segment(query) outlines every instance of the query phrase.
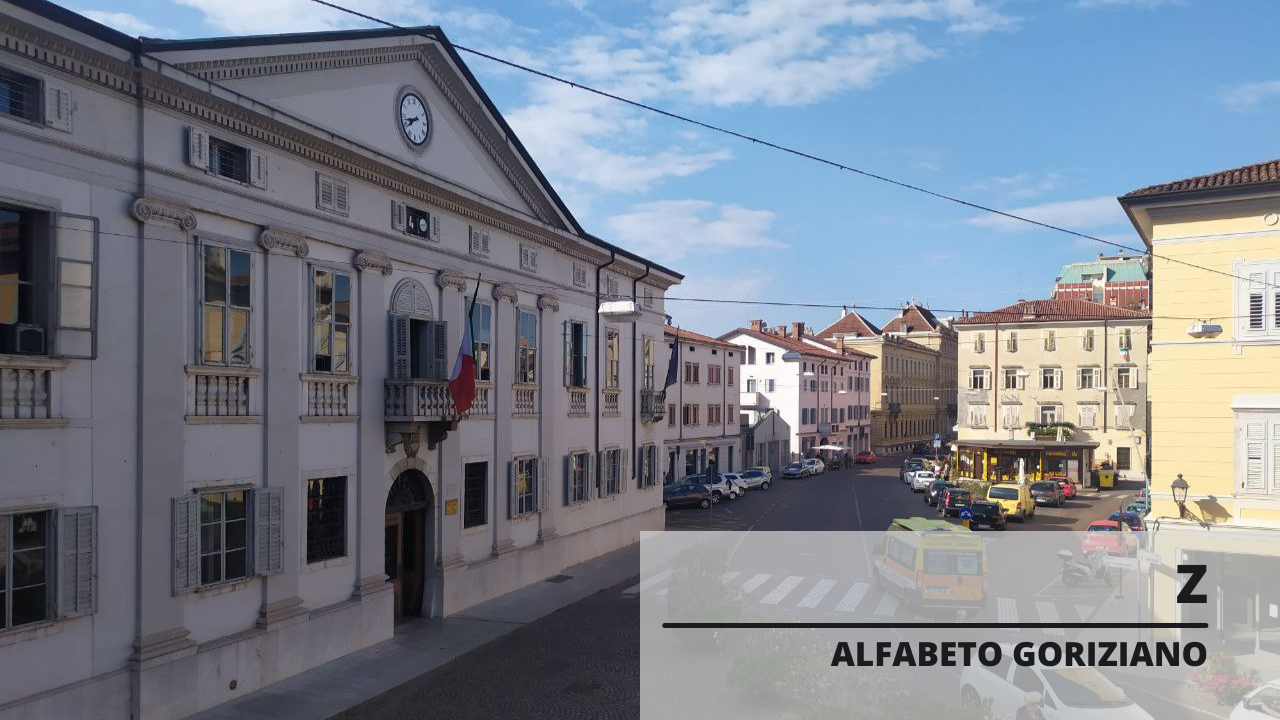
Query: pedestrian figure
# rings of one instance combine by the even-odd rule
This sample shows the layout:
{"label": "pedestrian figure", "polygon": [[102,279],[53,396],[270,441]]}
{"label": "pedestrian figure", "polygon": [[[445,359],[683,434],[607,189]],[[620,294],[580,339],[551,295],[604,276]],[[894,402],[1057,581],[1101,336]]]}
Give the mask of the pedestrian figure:
{"label": "pedestrian figure", "polygon": [[1024,705],[1018,709],[1016,716],[1016,720],[1045,720],[1041,707],[1043,698],[1041,694],[1037,692],[1028,692],[1024,698]]}

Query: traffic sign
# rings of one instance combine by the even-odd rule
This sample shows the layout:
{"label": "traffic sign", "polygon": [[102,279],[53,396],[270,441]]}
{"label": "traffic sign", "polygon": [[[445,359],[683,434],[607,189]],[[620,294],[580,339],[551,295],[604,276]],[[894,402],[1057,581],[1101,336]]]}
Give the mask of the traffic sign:
{"label": "traffic sign", "polygon": [[970,521],[972,518],[972,514],[971,509],[966,507],[961,509],[960,514],[960,519],[963,521]]}
{"label": "traffic sign", "polygon": [[1143,550],[1139,550],[1137,554],[1140,562],[1155,564],[1161,564],[1161,559],[1159,554],[1151,551]]}
{"label": "traffic sign", "polygon": [[942,438],[940,433],[935,433],[933,439],[935,443],[935,444],[940,443]]}

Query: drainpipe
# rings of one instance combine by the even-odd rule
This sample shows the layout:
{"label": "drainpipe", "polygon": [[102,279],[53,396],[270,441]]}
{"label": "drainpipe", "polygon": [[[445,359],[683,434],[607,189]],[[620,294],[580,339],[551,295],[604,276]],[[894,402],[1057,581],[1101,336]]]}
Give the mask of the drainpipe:
{"label": "drainpipe", "polygon": [[[632,388],[634,393],[632,403],[631,444],[633,456],[631,460],[633,468],[643,465],[643,460],[638,457],[639,449],[637,445],[637,440],[640,392],[638,391],[639,385],[637,381],[638,369],[637,357],[638,337],[638,320],[632,322]],[[648,277],[651,273],[651,266],[646,264],[644,274],[633,281],[633,301],[640,307],[638,288],[640,281]],[[655,375],[653,379],[656,386],[656,355],[655,358]],[[642,481],[643,477],[636,479]]]}
{"label": "drainpipe", "polygon": [[597,340],[597,346],[593,352],[594,370],[594,385],[596,397],[594,416],[594,436],[593,461],[597,463],[595,476],[597,485],[601,482],[601,472],[604,468],[599,464],[601,415],[600,408],[600,400],[603,396],[600,380],[600,360],[599,343],[601,338],[599,305],[601,301],[601,294],[600,283],[602,270],[616,262],[616,251],[610,250],[610,261],[596,267],[595,288],[595,306],[593,310],[595,322],[595,333]]}
{"label": "drainpipe", "polygon": [[[135,404],[135,436],[134,447],[135,457],[139,465],[143,456],[143,378],[147,369],[142,361],[145,336],[143,292],[146,280],[145,268],[146,225],[139,222],[137,262],[138,279],[136,317],[138,330],[136,353],[137,361]],[[142,573],[143,541],[142,527],[144,482],[140,466],[135,475],[135,511],[138,516],[134,526],[135,542],[134,558],[135,562],[134,584],[136,595],[133,639],[141,642],[143,626],[142,619],[144,600]],[[135,95],[137,114],[137,147],[136,152],[137,196],[146,196],[145,147],[145,105],[143,93],[142,45],[140,40],[136,40],[132,56],[134,71]],[[136,697],[133,702],[134,709],[138,706]]]}

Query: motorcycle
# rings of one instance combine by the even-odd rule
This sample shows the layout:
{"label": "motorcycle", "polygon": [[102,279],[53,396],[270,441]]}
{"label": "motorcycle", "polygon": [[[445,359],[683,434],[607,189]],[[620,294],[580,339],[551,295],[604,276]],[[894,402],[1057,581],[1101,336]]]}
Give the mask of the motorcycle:
{"label": "motorcycle", "polygon": [[1076,560],[1072,551],[1063,549],[1057,552],[1057,556],[1061,559],[1062,563],[1061,577],[1064,584],[1070,586],[1075,586],[1086,580],[1094,579],[1103,580],[1109,587],[1112,583],[1110,575],[1104,559],[1104,555],[1101,551],[1088,554],[1084,561]]}

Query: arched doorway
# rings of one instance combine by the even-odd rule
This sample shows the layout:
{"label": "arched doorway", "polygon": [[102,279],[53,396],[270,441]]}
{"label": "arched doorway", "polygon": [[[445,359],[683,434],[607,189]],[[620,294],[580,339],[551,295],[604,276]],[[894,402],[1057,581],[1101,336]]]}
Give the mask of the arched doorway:
{"label": "arched doorway", "polygon": [[399,622],[405,618],[423,615],[423,606],[427,583],[428,561],[433,557],[432,546],[434,535],[432,524],[433,497],[429,480],[420,470],[410,468],[402,472],[394,482],[388,494],[385,521],[385,571],[394,588],[395,621]]}

